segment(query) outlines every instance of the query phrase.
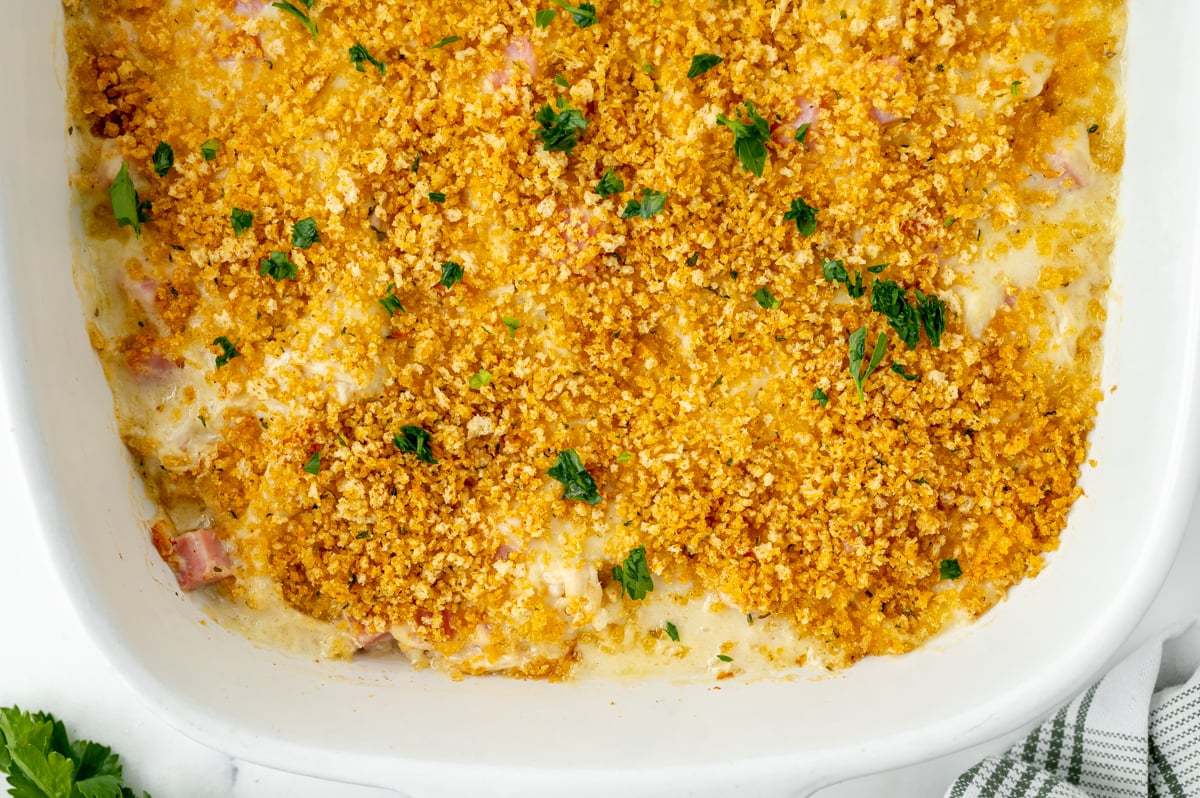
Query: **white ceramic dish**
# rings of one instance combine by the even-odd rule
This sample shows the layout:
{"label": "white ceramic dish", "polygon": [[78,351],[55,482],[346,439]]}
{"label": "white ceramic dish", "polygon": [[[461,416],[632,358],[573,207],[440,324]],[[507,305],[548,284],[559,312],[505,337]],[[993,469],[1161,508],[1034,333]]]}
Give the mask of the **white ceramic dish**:
{"label": "white ceramic dish", "polygon": [[1193,87],[1200,84],[1200,3],[1132,2],[1128,49],[1128,153],[1121,205],[1124,229],[1119,245],[1104,377],[1107,394],[1092,440],[1092,456],[1100,464],[1084,476],[1085,491],[1050,567],[976,625],[901,658],[871,660],[822,680],[710,685],[584,683],[564,685],[484,679],[453,683],[433,673],[410,674],[400,663],[321,664],[263,649],[207,623],[193,602],[176,594],[173,577],[148,544],[126,453],[117,438],[107,386],[85,335],[70,269],[60,4],[51,0],[0,0],[0,320],[0,366],[13,406],[22,458],[39,507],[43,534],[95,638],[129,680],[184,731],[235,756],[325,777],[391,787],[415,796],[512,795],[796,795],[851,775],[892,767],[981,741],[1028,720],[1079,687],[1121,643],[1153,598],[1176,549],[1197,478],[1197,358],[1200,341],[1200,262],[1197,238],[1200,150],[1193,141],[1200,118]]}

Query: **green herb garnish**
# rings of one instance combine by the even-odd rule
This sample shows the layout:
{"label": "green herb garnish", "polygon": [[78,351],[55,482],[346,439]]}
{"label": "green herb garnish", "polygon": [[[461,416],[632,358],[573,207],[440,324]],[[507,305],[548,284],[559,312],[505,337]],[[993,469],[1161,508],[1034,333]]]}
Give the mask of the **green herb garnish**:
{"label": "green herb garnish", "polygon": [[224,336],[218,336],[212,343],[213,346],[217,346],[221,348],[222,354],[216,356],[215,361],[216,368],[219,369],[225,366],[233,359],[242,356],[236,345]]}
{"label": "green herb garnish", "polygon": [[303,467],[304,471],[312,475],[317,475],[320,471],[321,468],[320,449],[316,449]]}
{"label": "green herb garnish", "polygon": [[827,406],[829,399],[826,393],[820,388],[816,388],[812,395],[812,399],[818,402],[823,409]]}
{"label": "green herb garnish", "polygon": [[510,339],[515,339],[516,330],[522,326],[521,322],[517,319],[512,317],[504,316],[502,319],[503,324],[508,328]]}
{"label": "green herb garnish", "polygon": [[759,177],[763,174],[767,157],[766,143],[770,140],[770,131],[768,122],[757,111],[752,102],[748,101],[745,104],[745,111],[748,121],[733,120],[721,115],[717,115],[717,123],[728,128],[734,135],[734,147],[735,153],[743,168]]}
{"label": "green herb garnish", "polygon": [[642,189],[640,200],[633,199],[628,201],[625,208],[621,213],[621,217],[626,219],[635,217],[644,218],[649,218],[663,211],[668,193]]}
{"label": "green herb garnish", "polygon": [[856,386],[859,402],[865,401],[864,385],[866,380],[876,369],[886,353],[887,345],[887,338],[885,333],[880,333],[878,337],[869,363],[864,368],[866,328],[862,327],[850,335],[849,344],[849,368],[851,376]]}
{"label": "green herb garnish", "polygon": [[371,63],[377,70],[379,75],[382,76],[386,74],[386,63],[373,57],[361,43],[356,41],[353,46],[349,48],[349,58],[356,69],[360,72],[365,72],[365,63]]}
{"label": "green herb garnish", "polygon": [[557,112],[548,102],[535,114],[535,120],[542,128],[536,133],[542,141],[544,149],[551,152],[560,151],[571,154],[579,142],[579,137],[589,123],[579,110],[572,108],[565,98],[561,96],[556,99]]}
{"label": "green herb garnish", "polygon": [[126,165],[123,163],[109,190],[110,201],[118,226],[132,226],[139,237],[141,232],[141,223],[148,220],[143,212],[144,205],[135,189]]}
{"label": "green herb garnish", "polygon": [[589,27],[597,23],[597,19],[595,6],[590,3],[580,3],[578,7],[574,7],[565,2],[565,0],[550,0],[556,5],[570,13],[575,24],[581,29]]}
{"label": "green herb garnish", "polygon": [[718,654],[717,657],[720,661],[728,663],[733,661],[733,658],[727,655],[723,654]]}
{"label": "green herb garnish", "polygon": [[386,309],[390,318],[398,313],[403,314],[407,314],[405,309],[394,292],[396,287],[394,283],[390,283],[387,287],[387,294],[382,298],[377,301]]}
{"label": "green herb garnish", "polygon": [[805,143],[809,131],[812,123],[803,123],[796,129],[793,139],[799,143]]}
{"label": "green herb garnish", "polygon": [[790,202],[790,210],[783,215],[783,221],[793,221],[801,235],[806,238],[814,234],[817,228],[817,215],[820,211],[806,203],[802,196]]}
{"label": "green herb garnish", "polygon": [[627,595],[634,600],[643,600],[646,595],[654,590],[654,585],[648,567],[644,545],[630,550],[622,564],[613,567],[612,572],[613,579],[622,586],[622,596]]}
{"label": "green herb garnish", "polygon": [[917,309],[927,337],[932,345],[936,348],[940,348],[940,340],[946,326],[945,311],[945,304],[938,296],[931,294],[923,294],[920,290],[916,290]]}
{"label": "green herb garnish", "polygon": [[313,217],[308,217],[297,222],[293,225],[292,234],[292,246],[302,249],[308,249],[315,243],[319,243],[322,241],[316,221]]}
{"label": "green herb garnish", "polygon": [[596,187],[596,193],[603,197],[607,197],[624,191],[624,182],[618,177],[617,177],[612,169],[608,169],[601,178]]}
{"label": "green herb garnish", "polygon": [[874,274],[880,274],[891,264],[887,263],[882,263],[868,267],[868,271]]}
{"label": "green herb garnish", "polygon": [[704,53],[693,55],[687,74],[687,79],[694,79],[702,75],[717,65],[723,62],[723,58],[714,54]]}
{"label": "green herb garnish", "polygon": [[561,450],[555,463],[546,474],[563,485],[563,499],[582,501],[594,506],[602,501],[595,481],[583,465],[575,449]]}
{"label": "green herb garnish", "polygon": [[538,29],[546,29],[554,20],[558,13],[558,9],[540,9],[535,14],[535,24]]}
{"label": "green herb garnish", "polygon": [[251,228],[253,224],[254,213],[234,207],[231,212],[231,224],[236,237],[238,237]]}
{"label": "green herb garnish", "polygon": [[493,375],[485,369],[481,369],[470,378],[469,383],[470,389],[478,391],[485,387],[491,382]]}
{"label": "green herb garnish", "polygon": [[781,303],[765,285],[754,292],[753,297],[762,308],[769,310],[778,309]]}
{"label": "green herb garnish", "polygon": [[165,177],[168,171],[173,167],[175,162],[173,148],[169,144],[164,141],[160,141],[157,146],[153,155],[153,167],[156,174],[160,177]]}
{"label": "green herb garnish", "polygon": [[625,464],[629,462],[632,458],[632,453],[626,450],[620,453],[616,459],[617,464]]}
{"label": "green herb garnish", "polygon": [[[277,8],[297,18],[307,29],[315,40],[318,38],[318,29],[316,23],[312,20],[308,14],[298,8],[290,2],[285,1],[272,3],[273,7]],[[304,4],[306,8],[311,8],[313,0],[301,0]]]}
{"label": "green herb garnish", "polygon": [[220,142],[215,139],[210,139],[201,144],[200,149],[202,155],[205,161],[211,161],[216,158],[220,147]]}
{"label": "green herb garnish", "polygon": [[444,37],[426,49],[429,50],[440,49],[449,44],[461,41],[461,37],[454,35]]}
{"label": "green herb garnish", "polygon": [[453,261],[446,261],[441,264],[441,277],[439,281],[442,286],[448,290],[458,283],[462,282],[464,273],[463,266]]}
{"label": "green herb garnish", "polygon": [[566,79],[560,74],[556,74],[553,80],[554,84],[563,88],[569,88],[570,85]]}
{"label": "green herb garnish", "polygon": [[433,464],[440,462],[432,456],[430,445],[431,433],[418,426],[403,426],[399,434],[393,437],[393,445],[401,452],[415,454],[417,461]]}
{"label": "green herb garnish", "polygon": [[957,559],[943,559],[940,563],[939,571],[941,580],[957,580],[962,574],[962,570]]}
{"label": "green herb garnish", "polygon": [[666,621],[664,627],[667,634],[670,639],[675,642],[679,642],[680,640],[679,634],[676,626],[670,621]]}
{"label": "green herb garnish", "polygon": [[906,290],[902,289],[894,280],[878,280],[871,287],[871,303],[872,309],[884,315],[893,329],[897,332],[909,350],[914,349],[919,339],[921,322],[917,308],[909,303],[906,298]]}
{"label": "green herb garnish", "polygon": [[288,280],[296,280],[298,276],[298,266],[290,261],[285,253],[278,251],[272,251],[270,257],[262,261],[260,267],[260,275],[270,275],[275,281]]}
{"label": "green herb garnish", "polygon": [[905,381],[913,381],[918,379],[919,375],[915,373],[909,374],[901,363],[893,363],[890,368],[895,373],[901,376]]}
{"label": "green herb garnish", "polygon": [[447,197],[445,193],[441,192],[429,192],[428,197],[432,202],[436,203],[441,204],[445,203]]}

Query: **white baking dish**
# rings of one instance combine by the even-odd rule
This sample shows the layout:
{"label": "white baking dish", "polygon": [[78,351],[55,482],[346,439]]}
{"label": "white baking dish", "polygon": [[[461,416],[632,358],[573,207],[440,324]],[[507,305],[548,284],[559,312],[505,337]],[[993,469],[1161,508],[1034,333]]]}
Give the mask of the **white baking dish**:
{"label": "white baking dish", "polygon": [[1114,652],[1153,598],[1175,551],[1197,478],[1197,348],[1200,343],[1200,261],[1197,246],[1200,106],[1197,102],[1200,4],[1190,1],[1132,4],[1128,54],[1128,154],[1121,206],[1124,224],[1117,261],[1104,379],[1106,390],[1091,449],[1098,466],[1084,475],[1086,492],[1048,569],[978,623],[901,658],[871,660],[823,679],[734,684],[590,683],[563,685],[483,679],[454,683],[432,673],[412,674],[398,661],[321,664],[261,648],[203,621],[198,606],[175,591],[174,578],[150,547],[127,457],[116,435],[108,389],[86,337],[71,276],[59,3],[52,0],[0,0],[0,319],[0,364],[14,410],[22,458],[40,510],[43,534],[95,638],[129,680],[185,732],[242,758],[332,778],[392,787],[414,796],[610,794],[798,795],[841,778],[940,754],[1010,730],[1076,689]]}

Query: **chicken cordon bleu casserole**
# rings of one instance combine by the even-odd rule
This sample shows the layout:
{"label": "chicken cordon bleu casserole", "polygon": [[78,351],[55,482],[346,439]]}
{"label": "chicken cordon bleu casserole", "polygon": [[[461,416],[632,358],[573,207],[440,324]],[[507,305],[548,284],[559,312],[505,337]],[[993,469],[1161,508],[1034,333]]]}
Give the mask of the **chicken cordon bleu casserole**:
{"label": "chicken cordon bleu casserole", "polygon": [[111,384],[119,429],[155,507],[146,535],[207,615],[253,639],[327,658],[395,655],[453,676],[746,678],[842,668],[864,657],[909,652],[948,626],[977,618],[1041,569],[1067,523],[1101,391],[1099,369],[1124,133],[1120,81],[1125,12],[1120,0],[705,0],[504,1],[66,0],[71,153],[79,248],[76,276],[89,335]]}

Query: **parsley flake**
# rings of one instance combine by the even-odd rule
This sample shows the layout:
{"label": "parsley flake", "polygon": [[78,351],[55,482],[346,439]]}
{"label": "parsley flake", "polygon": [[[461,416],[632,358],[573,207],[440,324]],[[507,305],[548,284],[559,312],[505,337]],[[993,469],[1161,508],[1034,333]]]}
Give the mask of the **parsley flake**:
{"label": "parsley flake", "polygon": [[[273,7],[292,15],[298,19],[307,29],[315,40],[318,38],[318,29],[316,23],[312,20],[308,14],[298,8],[290,2],[272,2]],[[307,8],[311,8],[312,3],[311,0],[302,0]]]}
{"label": "parsley flake", "polygon": [[432,202],[436,203],[441,204],[445,203],[447,197],[445,193],[441,192],[429,192],[428,197]]}
{"label": "parsley flake", "polygon": [[216,139],[210,139],[201,144],[200,149],[202,155],[205,161],[211,161],[216,158],[220,147],[220,142]]}
{"label": "parsley flake", "polygon": [[298,280],[298,266],[290,261],[285,253],[278,251],[272,251],[270,257],[262,261],[260,267],[260,275],[270,275],[275,281],[290,280]]}
{"label": "parsley flake", "polygon": [[438,464],[438,460],[433,457],[430,445],[431,434],[420,426],[403,426],[399,434],[393,437],[393,445],[401,452],[415,454],[417,461],[433,464]]}
{"label": "parsley flake", "polygon": [[797,128],[793,137],[795,142],[802,143],[806,143],[806,139],[812,123],[803,123]]}
{"label": "parsley flake", "polygon": [[308,461],[304,464],[303,469],[306,473],[313,475],[319,474],[321,467],[321,462],[320,455],[321,451],[318,447],[312,454]]}
{"label": "parsley flake", "polygon": [[632,458],[632,453],[626,450],[620,453],[616,459],[617,464],[625,464],[629,462]]}
{"label": "parsley flake", "polygon": [[444,37],[426,49],[429,50],[440,49],[449,44],[461,41],[461,37],[454,35]]}
{"label": "parsley flake", "polygon": [[502,319],[503,324],[508,328],[510,339],[515,339],[516,330],[522,326],[521,322],[517,319],[512,317],[504,316]]}
{"label": "parsley flake", "polygon": [[313,217],[308,217],[297,222],[293,225],[292,234],[292,246],[302,249],[308,249],[315,243],[319,243],[322,241],[316,221]]}
{"label": "parsley flake", "polygon": [[553,3],[571,14],[573,20],[580,29],[586,28],[596,24],[597,20],[595,6],[590,3],[580,3],[578,7],[573,7],[563,0],[551,0]]}
{"label": "parsley flake", "polygon": [[649,218],[663,211],[668,194],[647,189],[642,189],[640,200],[629,200],[621,214],[621,218]]}
{"label": "parsley flake", "polygon": [[702,53],[693,56],[687,74],[687,79],[694,79],[704,74],[717,65],[723,62],[723,58],[714,54],[706,53]]}
{"label": "parsley flake", "polygon": [[879,274],[883,272],[891,263],[883,263],[868,267],[868,271],[874,274]]}
{"label": "parsley flake", "polygon": [[728,663],[733,661],[733,658],[727,655],[723,654],[716,655],[718,660]]}
{"label": "parsley flake", "polygon": [[765,285],[754,292],[753,297],[762,308],[769,310],[777,309],[781,306],[781,302],[772,293]]}
{"label": "parsley flake", "polygon": [[242,356],[236,345],[225,336],[219,336],[212,342],[212,346],[217,346],[221,348],[222,354],[216,356],[215,361],[216,368],[219,369],[227,365],[233,359]]}
{"label": "parsley flake", "polygon": [[602,197],[606,197],[623,192],[625,187],[623,181],[615,175],[614,171],[610,168],[604,174],[596,186],[596,193]]}
{"label": "parsley flake", "polygon": [[822,408],[825,408],[828,404],[829,399],[826,393],[820,388],[816,388],[812,395],[812,399],[818,402]]}
{"label": "parsley flake", "polygon": [[884,315],[888,320],[891,327],[898,333],[909,350],[914,349],[919,339],[921,322],[918,309],[906,301],[906,290],[902,289],[894,280],[878,280],[871,287],[871,303],[872,309]]}
{"label": "parsley flake", "polygon": [[239,237],[253,226],[254,213],[235,207],[231,210],[231,224],[236,238]]}
{"label": "parsley flake", "polygon": [[558,86],[564,88],[569,88],[570,84],[561,74],[556,74],[552,81]]}
{"label": "parsley flake", "polygon": [[806,238],[814,234],[817,228],[817,216],[820,211],[816,208],[809,205],[801,196],[790,203],[790,210],[783,215],[783,221],[793,221],[799,233]]}
{"label": "parsley flake", "polygon": [[381,77],[386,74],[386,63],[373,57],[363,45],[359,42],[355,41],[354,45],[349,48],[349,57],[351,62],[357,71],[361,72],[365,72],[365,63],[369,63],[375,67]]}
{"label": "parsley flake", "polygon": [[129,173],[126,165],[123,163],[109,190],[110,201],[118,226],[132,226],[139,237],[141,233],[141,223],[148,220],[143,212],[144,203],[140,200]]}
{"label": "parsley flake", "polygon": [[452,288],[455,284],[462,282],[464,273],[463,266],[453,261],[446,261],[441,264],[441,277],[439,281],[442,286],[448,290]]}
{"label": "parsley flake", "polygon": [[917,310],[920,317],[921,323],[930,342],[935,348],[939,348],[941,336],[944,332],[946,323],[945,316],[945,303],[934,294],[924,295],[920,290],[916,290]]}
{"label": "parsley flake", "polygon": [[153,167],[157,176],[164,177],[174,165],[175,162],[173,148],[169,144],[164,141],[160,141],[157,146],[153,155]]}
{"label": "parsley flake", "polygon": [[572,108],[565,98],[561,96],[556,99],[557,112],[550,103],[545,104],[535,115],[535,120],[542,128],[536,133],[542,141],[544,150],[552,152],[559,151],[571,154],[579,142],[579,135],[588,127],[588,122],[579,110]]}
{"label": "parsley flake", "polygon": [[622,586],[622,596],[627,595],[634,600],[643,600],[646,595],[654,590],[654,583],[649,571],[644,545],[630,550],[622,564],[614,566],[612,570],[613,579]]}
{"label": "parsley flake", "polygon": [[387,294],[382,298],[377,301],[386,309],[390,318],[398,313],[406,315],[406,311],[395,293],[395,283],[390,283],[387,287]]}
{"label": "parsley flake", "polygon": [[540,9],[535,14],[535,26],[540,29],[546,29],[554,20],[558,13],[558,9]]}
{"label": "parsley flake", "polygon": [[748,101],[744,104],[748,122],[730,119],[722,115],[717,115],[717,124],[728,128],[734,134],[734,151],[743,168],[759,177],[763,176],[767,155],[766,143],[770,140],[770,131],[768,122],[757,111],[752,102]]}
{"label": "parsley flake", "polygon": [[469,383],[470,389],[478,391],[485,387],[491,382],[493,375],[485,369],[481,369],[470,378]]}
{"label": "parsley flake", "polygon": [[670,639],[675,642],[680,642],[680,637],[677,628],[671,621],[666,621],[664,625],[665,631]]}
{"label": "parsley flake", "polygon": [[939,570],[940,580],[956,580],[962,576],[962,570],[957,559],[943,559],[940,563]]}
{"label": "parsley flake", "polygon": [[866,328],[862,327],[850,335],[849,344],[849,369],[857,390],[859,402],[865,401],[864,385],[866,380],[876,369],[886,353],[887,345],[887,338],[885,333],[879,333],[869,364],[864,367]]}
{"label": "parsley flake", "polygon": [[918,379],[919,375],[915,373],[909,374],[901,363],[893,363],[890,367],[892,371],[900,376],[907,381],[913,381]]}
{"label": "parsley flake", "polygon": [[575,449],[561,450],[555,464],[545,473],[563,485],[563,499],[582,501],[594,506],[602,501],[595,480],[583,465]]}

